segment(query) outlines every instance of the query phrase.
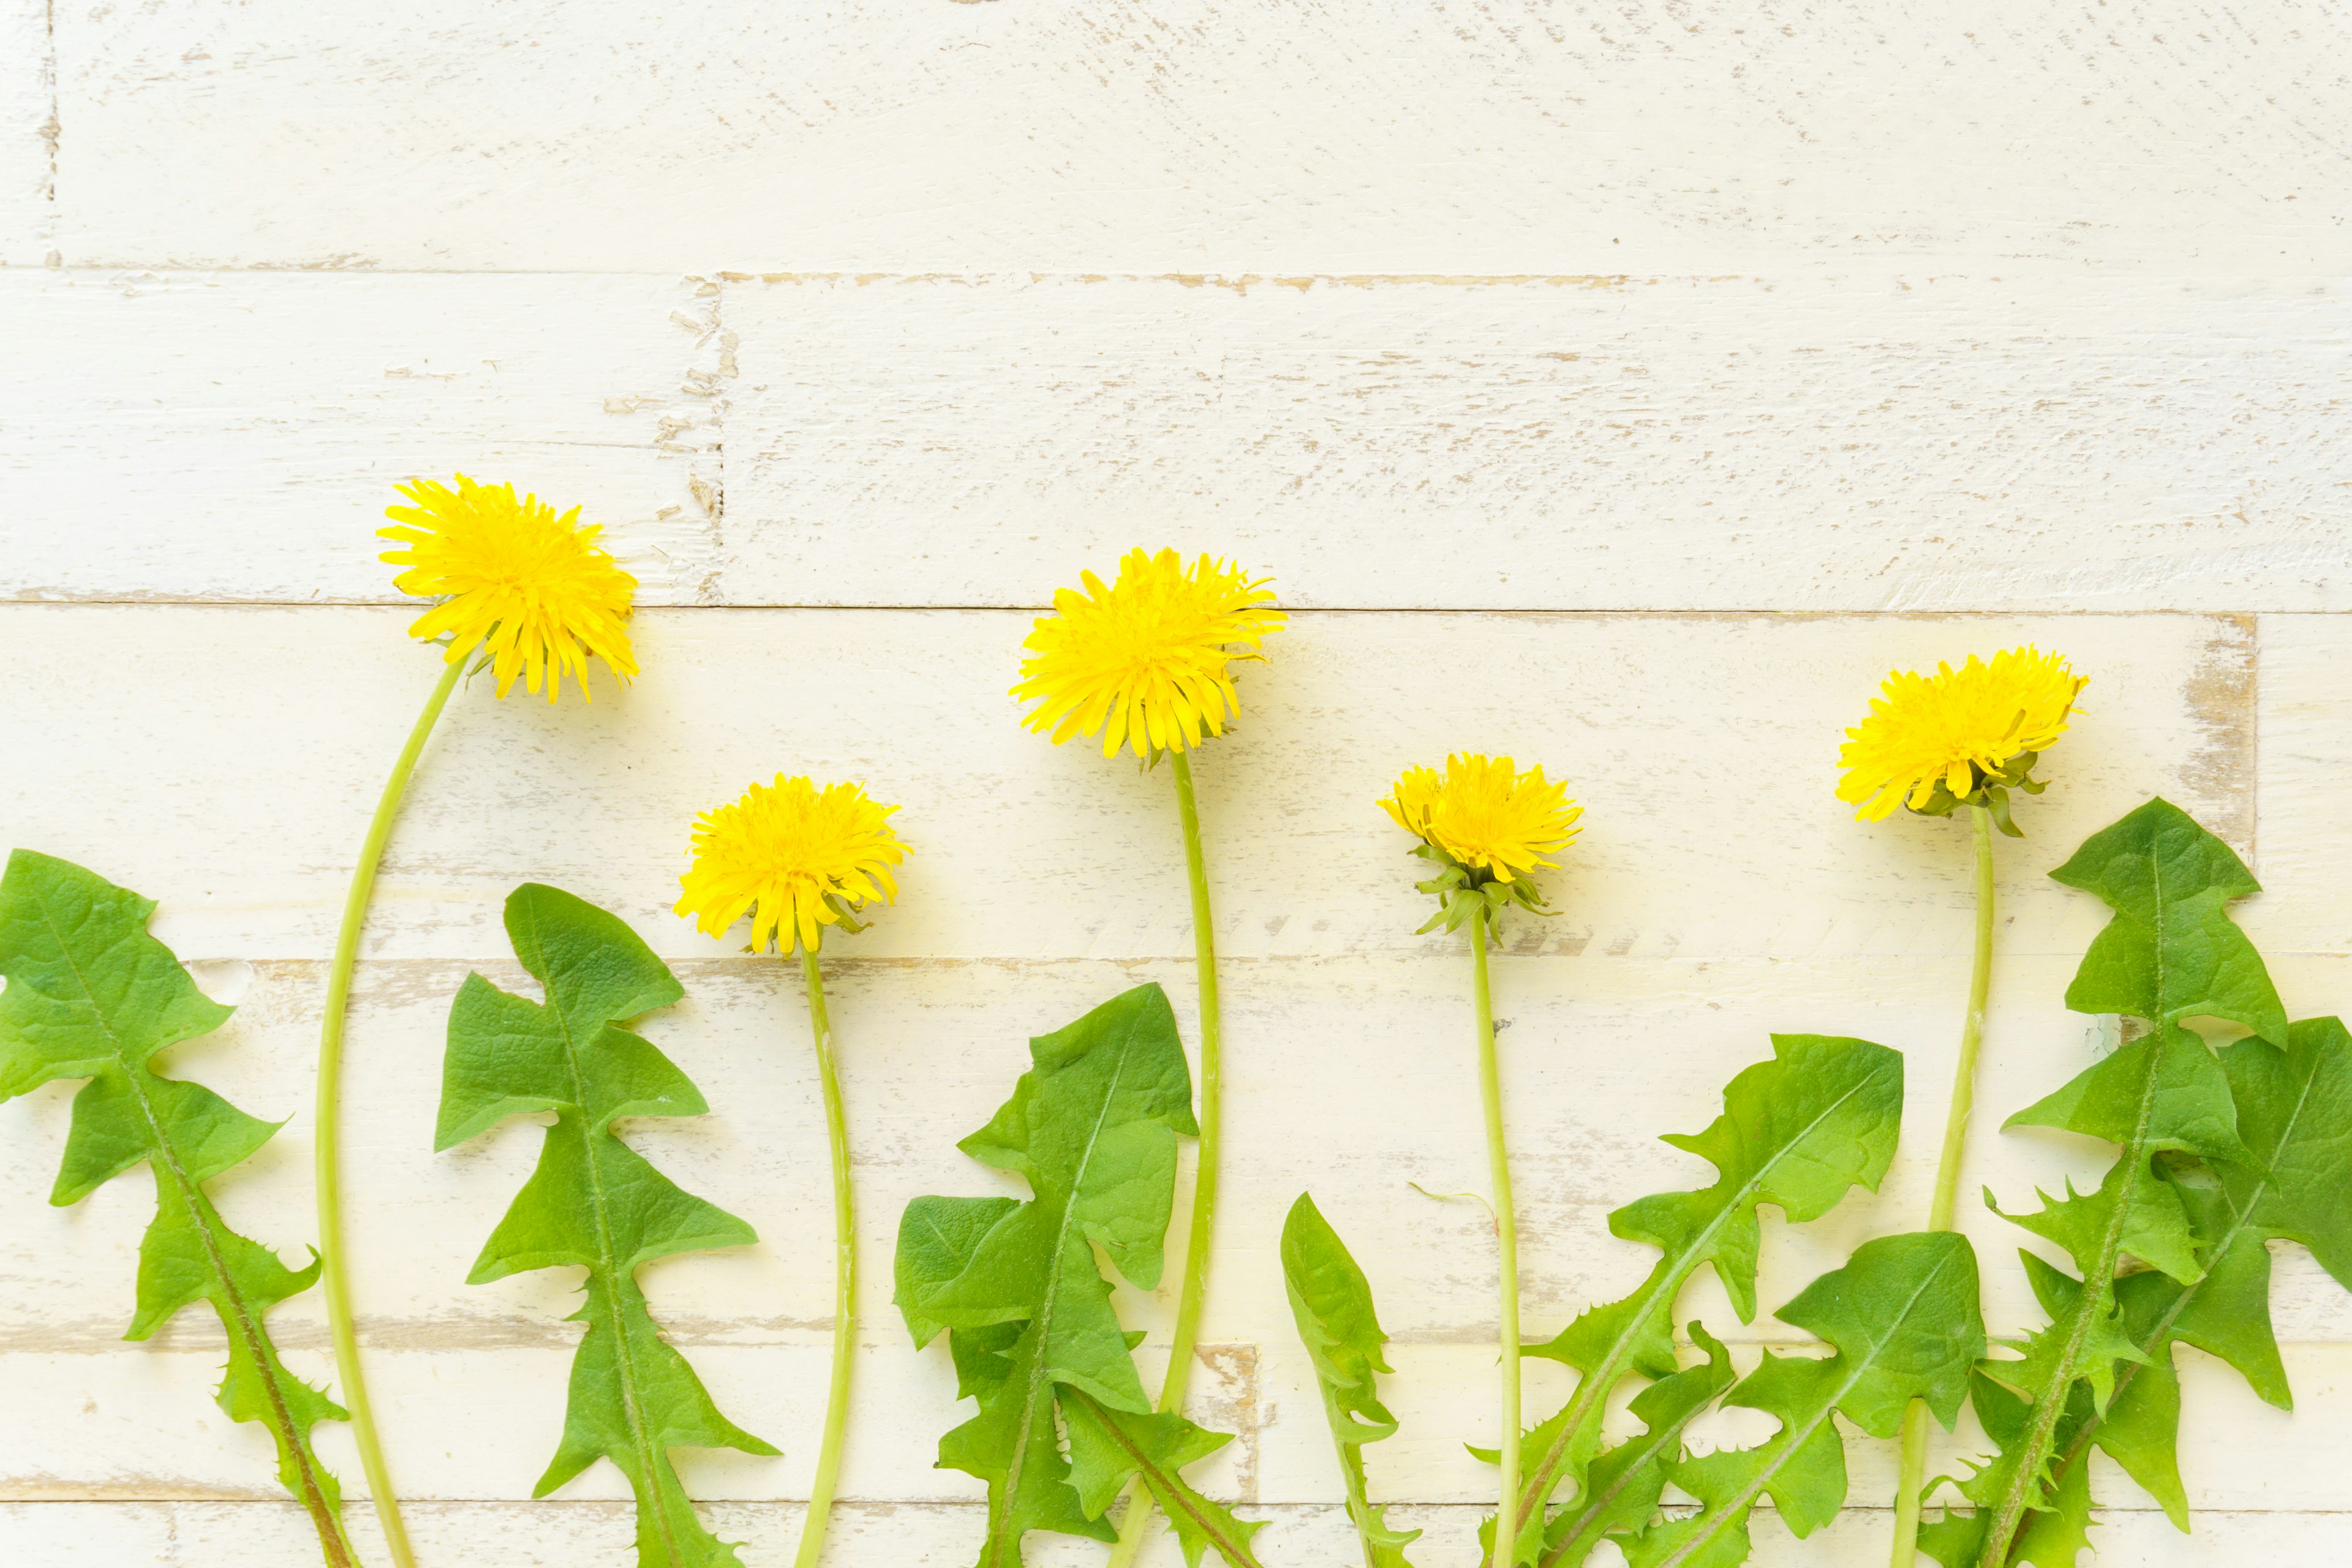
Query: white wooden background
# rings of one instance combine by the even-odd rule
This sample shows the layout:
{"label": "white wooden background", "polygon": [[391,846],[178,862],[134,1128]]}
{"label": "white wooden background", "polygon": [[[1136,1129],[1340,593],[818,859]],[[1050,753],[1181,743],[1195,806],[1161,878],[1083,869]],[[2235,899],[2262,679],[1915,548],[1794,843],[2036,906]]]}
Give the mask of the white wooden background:
{"label": "white wooden background", "polygon": [[[1241,1436],[1203,1479],[1266,1520],[1269,1563],[1338,1568],[1353,1551],[1273,1251],[1282,1211],[1310,1184],[1378,1287],[1405,1431],[1370,1457],[1434,1568],[1467,1564],[1491,1427],[1491,1244],[1479,1211],[1416,1195],[1483,1184],[1462,952],[1413,929],[1412,862],[1370,802],[1401,765],[1470,747],[1545,762],[1588,803],[1587,833],[1496,969],[1535,1336],[1640,1279],[1649,1255],[1604,1233],[1611,1206],[1703,1173],[1654,1136],[1698,1128],[1772,1029],[1859,1033],[1910,1053],[1908,1136],[1886,1191],[1800,1231],[1768,1223],[1766,1302],[1924,1209],[1968,958],[1964,827],[1851,822],[1831,797],[1837,741],[1885,670],[2036,638],[2094,677],[2021,846],[2003,843],[1999,973],[1972,1175],[2015,1202],[2102,1156],[1989,1125],[2078,1068],[2094,1035],[2058,998],[2099,910],[2041,876],[2087,831],[2161,790],[2233,841],[2271,889],[2243,908],[2296,1015],[2352,1007],[2352,14],[2326,3],[1513,0],[782,3],[0,1],[0,839],[77,858],[163,901],[157,929],[240,1014],[174,1062],[287,1129],[217,1192],[231,1219],[293,1256],[310,1237],[309,1066],[337,904],[379,778],[432,677],[370,536],[396,479],[462,470],[583,501],[646,580],[639,685],[583,710],[466,694],[435,741],[392,851],[359,981],[349,1082],[357,1287],[390,1448],[429,1565],[624,1563],[628,1510],[610,1468],[525,1502],[556,1437],[572,1328],[563,1278],[461,1282],[538,1143],[522,1127],[436,1158],[429,1135],[446,1001],[469,967],[512,984],[498,900],[535,877],[621,910],[681,972],[690,999],[649,1026],[718,1109],[631,1136],[684,1183],[756,1224],[759,1247],[660,1264],[652,1297],[728,1410],[786,1457],[693,1457],[688,1481],[761,1568],[786,1562],[813,1462],[829,1323],[823,1143],[796,981],[667,913],[692,814],[779,769],[866,779],[915,844],[900,906],[832,956],[870,1267],[835,1563],[954,1568],[978,1528],[975,1485],[929,1462],[957,1410],[943,1351],[911,1352],[887,1301],[896,1213],[916,1193],[999,1189],[951,1147],[1008,1093],[1029,1036],[1145,977],[1193,1016],[1186,910],[1167,781],[1019,732],[1006,695],[1028,616],[1055,586],[1139,542],[1241,554],[1302,612],[1244,680],[1246,722],[1200,763],[1229,1001],[1229,1152],[1198,1413]],[[150,1344],[121,1343],[147,1184],[45,1207],[68,1101],[59,1087],[0,1108],[0,1549],[12,1568],[314,1562],[307,1525],[270,1483],[265,1438],[209,1404],[221,1336],[194,1311]],[[2352,1543],[2352,1299],[2282,1247],[2276,1310],[2301,1407],[2290,1419],[2188,1351],[2189,1538],[2108,1470],[2105,1564],[2341,1563]],[[1853,1442],[1855,1510],[1807,1543],[1760,1520],[1759,1564],[1877,1563],[1894,1470],[1886,1444]],[[2033,1322],[2004,1224],[1975,1215],[1996,1332]],[[273,1315],[293,1364],[328,1366],[315,1293]],[[1783,1326],[1738,1327],[1711,1284],[1685,1303],[1749,1358]],[[1099,1548],[1034,1537],[1038,1565],[1094,1563]],[[1165,1299],[1125,1301],[1164,1345]],[[320,1442],[357,1495],[345,1431]]]}

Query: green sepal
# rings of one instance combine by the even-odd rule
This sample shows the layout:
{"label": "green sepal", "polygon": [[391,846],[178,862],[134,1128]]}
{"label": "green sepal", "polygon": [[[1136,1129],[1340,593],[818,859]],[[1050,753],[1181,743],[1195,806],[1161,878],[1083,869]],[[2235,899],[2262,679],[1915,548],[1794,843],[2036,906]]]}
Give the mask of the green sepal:
{"label": "green sepal", "polygon": [[1546,918],[1559,913],[1545,904],[1530,876],[1521,875],[1505,882],[1490,869],[1466,866],[1435,845],[1424,843],[1407,852],[1439,866],[1437,875],[1415,884],[1416,890],[1437,899],[1439,909],[1414,934],[1425,934],[1441,929],[1453,933],[1478,915],[1485,915],[1489,943],[1499,943],[1496,928],[1500,916],[1513,907]]}
{"label": "green sepal", "polygon": [[573,1266],[587,1269],[582,1305],[569,1319],[588,1325],[572,1361],[562,1438],[533,1496],[545,1496],[604,1458],[627,1477],[635,1498],[638,1568],[740,1568],[736,1545],[715,1538],[700,1521],[669,1457],[675,1447],[727,1447],[761,1457],[779,1451],[722,1415],[686,1359],[660,1335],[635,1273],[658,1257],[755,1242],[751,1226],[678,1187],[613,1131],[623,1117],[702,1115],[708,1104],[681,1069],[624,1022],[681,999],[684,991],[665,965],[620,918],[551,886],[525,883],[506,900],[505,925],[518,959],[544,990],[543,1004],[502,991],[477,973],[468,977],[451,1005],[436,1143],[444,1150],[518,1114],[553,1110],[535,1169],[491,1234],[467,1278],[474,1284],[540,1268]]}
{"label": "green sepal", "polygon": [[1402,1550],[1422,1533],[1390,1526],[1381,1509],[1370,1504],[1362,1447],[1394,1434],[1398,1422],[1378,1397],[1377,1375],[1392,1371],[1381,1352],[1388,1339],[1378,1322],[1369,1280],[1307,1194],[1299,1194],[1286,1218],[1279,1243],[1286,1291],[1300,1338],[1315,1371],[1345,1487],[1349,1516],[1363,1547],[1367,1568],[1412,1568]]}
{"label": "green sepal", "polygon": [[1630,1568],[1734,1568],[1748,1555],[1748,1517],[1755,1504],[1769,1496],[1784,1525],[1802,1539],[1831,1521],[1843,1504],[1847,1485],[1843,1442],[1832,1417],[1841,1414],[1870,1436],[1895,1436],[1909,1401],[1922,1398],[1940,1423],[1951,1426],[1985,1345],[1974,1252],[1958,1232],[1921,1232],[1874,1239],[1861,1246],[1843,1267],[1816,1279],[1777,1315],[1832,1347],[1826,1359],[1765,1354],[1760,1365],[1725,1397],[1725,1404],[1758,1409],[1780,1419],[1780,1429],[1763,1445],[1686,1459],[1672,1467],[1671,1480],[1700,1502],[1697,1514],[1653,1525],[1624,1545]]}
{"label": "green sepal", "polygon": [[153,1061],[168,1047],[216,1030],[234,1011],[203,995],[168,947],[147,931],[155,903],[65,860],[19,848],[9,856],[0,892],[0,1101],[58,1079],[88,1079],[75,1096],[65,1150],[50,1202],[68,1205],[141,1162],[149,1164],[157,1190],[156,1211],[141,1242],[130,1341],[148,1339],[187,1305],[210,1302],[226,1329],[229,1353],[216,1401],[235,1421],[261,1423],[272,1435],[280,1481],[306,1508],[330,1564],[351,1563],[336,1479],[319,1463],[310,1437],[317,1422],[347,1418],[340,1405],[283,1367],[263,1319],[270,1307],[310,1287],[320,1265],[289,1270],[272,1250],[227,1228],[203,1185],[254,1153],[282,1125],[250,1117],[197,1083],[159,1076]]}
{"label": "green sepal", "polygon": [[2014,788],[2037,796],[2047,787],[2046,782],[2033,780],[2030,772],[2038,762],[2038,752],[2020,752],[1991,771],[1970,763],[1970,789],[1956,796],[1942,777],[1937,778],[1927,802],[1915,806],[1906,801],[1906,809],[1920,816],[1948,817],[1962,805],[1982,805],[1988,809],[1999,829],[2006,836],[2020,839],[2025,836],[2012,819],[2009,791]]}
{"label": "green sepal", "polygon": [[919,1345],[948,1330],[962,1397],[977,1398],[978,1413],[940,1439],[938,1464],[984,1480],[990,1499],[982,1561],[995,1568],[1018,1568],[1023,1537],[1034,1529],[1114,1541],[1105,1512],[1127,1479],[1140,1474],[1175,1525],[1189,1560],[1212,1546],[1241,1568],[1254,1568],[1247,1526],[1182,1483],[1178,1472],[1228,1439],[1153,1410],[1131,1361],[1135,1341],[1118,1324],[1094,1246],[1129,1282],[1149,1289],[1159,1280],[1174,1194],[1178,1137],[1196,1135],[1190,1072],[1165,992],[1151,984],[1123,993],[1065,1028],[1029,1042],[1033,1065],[990,1121],[958,1145],[980,1163],[1023,1176],[1034,1194],[1028,1200],[918,1197],[902,1215],[894,1268],[897,1303]]}

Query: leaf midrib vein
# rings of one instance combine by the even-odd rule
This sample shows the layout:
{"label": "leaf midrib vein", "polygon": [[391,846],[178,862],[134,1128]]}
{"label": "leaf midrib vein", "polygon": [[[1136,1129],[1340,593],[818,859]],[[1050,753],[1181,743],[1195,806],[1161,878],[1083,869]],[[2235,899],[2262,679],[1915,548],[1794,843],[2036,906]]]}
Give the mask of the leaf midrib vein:
{"label": "leaf midrib vein", "polygon": [[[2074,1367],[2093,1321],[2114,1299],[2114,1270],[2131,1206],[2131,1190],[2139,1168],[2152,1155],[2147,1145],[2166,1037],[2160,1033],[2150,1039],[2147,1064],[2133,1134],[2117,1163],[2126,1173],[2097,1256],[2097,1267],[2089,1272],[2070,1316],[2062,1355],[2054,1361],[2045,1387],[2036,1391],[2027,1436],[1982,1549],[1979,1568],[2004,1563],[2027,1509],[2027,1496],[2053,1447],[2056,1425],[2063,1415],[2066,1394],[2078,1376]],[[2179,1028],[2179,1024],[2168,1021],[2160,1027]]]}
{"label": "leaf midrib vein", "polygon": [[1005,1542],[1005,1533],[1025,1462],[1041,1387],[1049,1389],[1052,1382],[1045,1373],[1053,1309],[1066,1254],[1073,1212],[1126,1068],[1134,1036],[1131,1027],[1121,1040],[1113,1070],[1075,1171],[1055,1234],[1054,1249],[1036,1322],[1037,1351],[1025,1384],[1022,1421],[1018,1425],[1004,1485],[1004,1517],[992,1521],[982,1563],[1002,1563]]}
{"label": "leaf midrib vein", "polygon": [[1680,1548],[1654,1568],[1676,1568],[1702,1546],[1713,1542],[1728,1522],[1751,1506],[1767,1483],[1830,1417],[1909,1318],[1912,1310],[1949,1265],[1949,1258],[1938,1261],[1907,1299],[1884,1335],[1870,1343],[1870,1354],[1852,1358],[1850,1373],[1801,1429],[1785,1426],[1769,1445],[1779,1452],[1753,1479],[1711,1516],[1711,1521],[1686,1539]]}
{"label": "leaf midrib vein", "polygon": [[303,1483],[302,1501],[327,1547],[347,1565],[353,1563],[339,1523],[327,1501],[306,1444],[294,1421],[267,1352],[267,1337],[237,1288],[208,1219],[209,1205],[166,1136],[142,1079],[148,1069],[132,1058],[121,1034],[115,1028],[43,896],[37,889],[33,897],[42,921],[111,1046],[158,1154],[186,1204],[228,1308],[215,1307],[244,1341],[269,1400],[273,1421]]}
{"label": "leaf midrib vein", "polygon": [[[1679,1253],[1672,1255],[1669,1269],[1639,1292],[1642,1303],[1592,1374],[1581,1379],[1572,1394],[1559,1436],[1548,1448],[1536,1476],[1522,1487],[1523,1497],[1535,1498],[1540,1485],[1542,1500],[1519,1509],[1516,1530],[1525,1531],[1532,1510],[1548,1501],[1569,1449],[1593,1406],[1624,1374],[1632,1345],[1663,1298],[1669,1308],[1692,1273],[1709,1258],[1706,1254],[1733,1215],[1762,1201],[1752,1196],[1767,1176],[1833,1113],[1881,1076],[1875,1068],[1825,1107],[1794,1136],[1789,1139],[1733,1195]],[[1492,1568],[1495,1557],[1490,1552],[1481,1568]]]}
{"label": "leaf midrib vein", "polygon": [[[645,1500],[656,1521],[672,1563],[685,1563],[662,1493],[660,1468],[667,1459],[655,1450],[636,1387],[636,1373],[621,1298],[625,1285],[611,1229],[609,1205],[597,1162],[591,1104],[567,1011],[558,1005],[553,985],[547,984],[547,1011],[554,1019],[576,1098],[577,1126],[595,1220],[601,1268],[607,1279],[606,1302],[620,1371],[624,1412],[643,1466],[650,1498]],[[535,948],[545,963],[546,946],[540,937],[536,910],[530,912]],[[601,1135],[613,1136],[608,1128]]]}
{"label": "leaf midrib vein", "polygon": [[[2254,1216],[2274,1183],[2276,1152],[2289,1144],[2308,1104],[2317,1075],[2315,1068],[2305,1079],[2254,1190],[2242,1208],[2232,1203],[2233,1222],[2210,1251],[2209,1257],[2217,1264],[2249,1229],[2255,1228]],[[2209,1263],[2206,1275],[2184,1288],[2144,1340],[2142,1348],[2148,1351],[2169,1341],[2171,1330],[2212,1277],[2212,1263]],[[2095,1410],[2058,1462],[2061,1474],[2079,1459],[2105,1422],[2105,1415]],[[2117,1375],[2109,1408],[2124,1394],[2141,1370],[2137,1363],[2127,1363]]]}

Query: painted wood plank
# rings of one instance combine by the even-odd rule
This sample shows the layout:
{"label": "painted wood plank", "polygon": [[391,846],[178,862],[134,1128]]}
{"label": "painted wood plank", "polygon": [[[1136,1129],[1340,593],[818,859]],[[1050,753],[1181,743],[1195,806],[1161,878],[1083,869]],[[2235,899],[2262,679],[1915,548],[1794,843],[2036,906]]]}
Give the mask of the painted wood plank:
{"label": "painted wood plank", "polygon": [[0,268],[41,266],[48,259],[53,237],[54,206],[52,201],[53,87],[48,0],[0,0]]}
{"label": "painted wood plank", "polygon": [[[0,1545],[21,1568],[86,1568],[90,1562],[157,1563],[163,1568],[242,1568],[257,1560],[295,1563],[315,1550],[315,1539],[291,1503],[184,1501],[125,1503],[0,1503]],[[627,1562],[632,1530],[626,1503],[545,1501],[534,1503],[420,1503],[404,1513],[423,1561],[437,1565],[488,1559],[523,1568],[578,1568],[578,1564]],[[2160,1514],[2118,1510],[2107,1515],[2097,1535],[2100,1568],[2205,1568],[2241,1563],[2318,1564],[2334,1562],[2352,1517],[2339,1512],[2229,1511],[2198,1514],[2191,1535],[2175,1531]],[[958,1568],[968,1561],[981,1528],[974,1506],[843,1503],[835,1508],[826,1559],[852,1564],[904,1564],[908,1568]],[[1806,1541],[1794,1540],[1767,1506],[1755,1516],[1756,1568],[1859,1568],[1885,1561],[1887,1519],[1882,1510],[1855,1509]],[[1269,1525],[1255,1540],[1265,1560],[1305,1568],[1354,1568],[1362,1559],[1343,1509],[1304,1505],[1241,1510]],[[705,1511],[719,1534],[744,1542],[746,1568],[781,1568],[791,1561],[802,1509],[787,1503],[719,1503]],[[1413,1554],[1433,1561],[1467,1561],[1479,1513],[1470,1506],[1400,1508],[1391,1521],[1427,1532]],[[1038,1534],[1030,1537],[1024,1558],[1036,1568],[1079,1568],[1102,1561],[1099,1544]],[[363,1561],[382,1561],[381,1539],[362,1509],[353,1509],[354,1538]],[[1164,1532],[1139,1558],[1144,1568],[1179,1568],[1182,1559]],[[1591,1559],[1598,1568],[1619,1568],[1614,1548],[1604,1547]]]}
{"label": "painted wood plank", "polygon": [[2352,765],[2352,700],[2343,680],[2347,658],[2352,657],[2352,623],[2336,616],[2285,616],[2262,618],[2258,632],[2260,647],[2257,874],[2266,882],[2266,895],[2250,910],[2248,923],[2266,948],[2344,954],[2352,950],[2352,833],[2340,800],[2340,787]]}
{"label": "painted wood plank", "polygon": [[[1372,805],[1402,767],[1473,748],[1548,763],[1588,805],[1583,833],[1558,882],[1565,912],[1515,939],[1530,952],[1701,956],[1963,955],[1969,941],[1963,825],[1901,820],[1864,827],[1832,796],[1841,731],[1858,721],[1884,672],[2032,640],[2065,650],[2093,679],[2077,727],[2051,757],[2054,788],[2028,812],[2032,841],[2004,855],[2019,951],[2078,952],[2098,918],[2039,873],[2092,829],[2160,791],[2242,843],[2252,824],[2247,763],[2252,689],[2246,623],[2193,616],[2027,618],[1302,615],[1243,676],[1244,718],[1198,764],[1224,947],[1231,956],[1412,951],[1423,915],[1405,839]],[[1167,777],[1024,732],[1008,696],[1030,617],[1016,612],[690,611],[640,616],[642,680],[624,695],[601,678],[594,703],[493,702],[486,684],[452,704],[392,847],[367,951],[383,955],[502,958],[499,900],[525,876],[553,881],[625,914],[662,952],[691,956],[730,952],[669,914],[694,815],[782,770],[866,779],[914,846],[900,901],[857,946],[871,957],[1190,956],[1192,942]],[[22,738],[0,780],[5,840],[87,861],[163,899],[167,936],[189,957],[325,957],[351,862],[391,757],[438,668],[390,609],[0,606],[0,732]]]}
{"label": "painted wood plank", "polygon": [[446,0],[365,16],[275,0],[231,8],[61,7],[63,244],[73,264],[688,270],[705,266],[1319,272],[1736,272],[1853,261],[1988,273],[2022,263],[2167,273],[2332,273],[2344,264],[2351,34],[2340,8],[2289,1],[2243,11],[1999,4],[1956,26],[1939,8],[1906,5],[1768,16],[1734,5],[1664,7],[1516,0],[1470,11],[1425,0],[1365,11],[1303,2],[1246,8],[1198,1],[1144,13],[1068,0],[1030,6],[853,5],[767,8],[755,17],[709,0],[651,10],[557,0],[492,9]]}
{"label": "painted wood plank", "polygon": [[1140,542],[1240,555],[1300,605],[1643,609],[2337,609],[2352,604],[2340,541],[2352,345],[2333,286],[2027,275],[2022,277],[1584,278],[1475,284],[1249,280],[794,277],[728,289],[722,311],[740,347],[726,416],[730,602],[1026,604]]}
{"label": "painted wood plank", "polygon": [[10,498],[0,512],[0,598],[397,600],[375,532],[401,479],[465,471],[489,483],[509,479],[604,524],[650,603],[695,603],[711,591],[717,561],[718,466],[709,376],[716,365],[714,284],[646,277],[477,278],[0,272],[0,479]]}
{"label": "painted wood plank", "polygon": [[0,277],[0,420],[7,597],[385,602],[394,596],[372,533],[398,479],[462,468],[584,501],[660,604],[1031,605],[1141,540],[1240,554],[1307,606],[1822,610],[2337,609],[2352,603],[2338,540],[2352,352],[2336,285],[2071,278],[1660,279],[1223,287],[1163,279],[982,278],[685,281],[649,279],[38,273]]}

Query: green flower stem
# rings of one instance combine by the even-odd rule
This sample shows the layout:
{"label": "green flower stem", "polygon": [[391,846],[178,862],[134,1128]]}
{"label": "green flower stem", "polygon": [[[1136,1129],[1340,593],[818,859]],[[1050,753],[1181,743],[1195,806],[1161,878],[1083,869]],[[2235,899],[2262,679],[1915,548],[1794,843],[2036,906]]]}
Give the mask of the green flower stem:
{"label": "green flower stem", "polygon": [[1497,1531],[1493,1560],[1507,1564],[1516,1561],[1516,1542],[1505,1538],[1517,1518],[1521,1464],[1521,1357],[1515,1213],[1508,1170],[1487,961],[1487,934],[1491,913],[1482,905],[1470,921],[1479,1068],[1499,1262],[1501,1394]]}
{"label": "green flower stem", "polygon": [[[1181,1413],[1189,1382],[1204,1295],[1216,1194],[1221,1121],[1221,1019],[1212,913],[1194,793],[1187,752],[1171,753],[1186,858],[1194,934],[1200,1019],[1201,1085],[1196,1177],[1192,1198],[1189,1236],[1170,1359],[1157,1407],[1162,1413]],[[1129,1484],[1119,1539],[1109,1558],[1109,1568],[1129,1568],[1156,1509],[1139,1477]]]}
{"label": "green flower stem", "polygon": [[847,1418],[855,1327],[856,1239],[846,1123],[817,955],[803,945],[800,952],[828,1130],[835,1228],[835,1294],[832,1366],[825,1417],[814,1480],[795,1556],[795,1568],[814,1568],[820,1558],[837,1479]]}
{"label": "green flower stem", "polygon": [[412,730],[384,784],[349,887],[331,970],[321,1024],[316,1082],[314,1164],[320,1274],[340,1386],[376,1515],[397,1568],[416,1568],[367,1395],[356,1334],[341,1226],[339,1100],[342,1046],[352,975],[380,860],[422,750],[467,665],[464,658],[447,664]]}
{"label": "green flower stem", "polygon": [[[1995,904],[1991,815],[1986,805],[1971,804],[1975,850],[1976,927],[1969,995],[1928,1221],[1930,1231],[1952,1230],[1962,1159],[1971,1110],[1990,984]],[[1902,1434],[1901,1473],[1895,1502],[1891,1568],[1911,1568],[1915,1561],[1927,1457],[1929,1414],[1925,1401],[1914,1400],[1906,1410]]]}

